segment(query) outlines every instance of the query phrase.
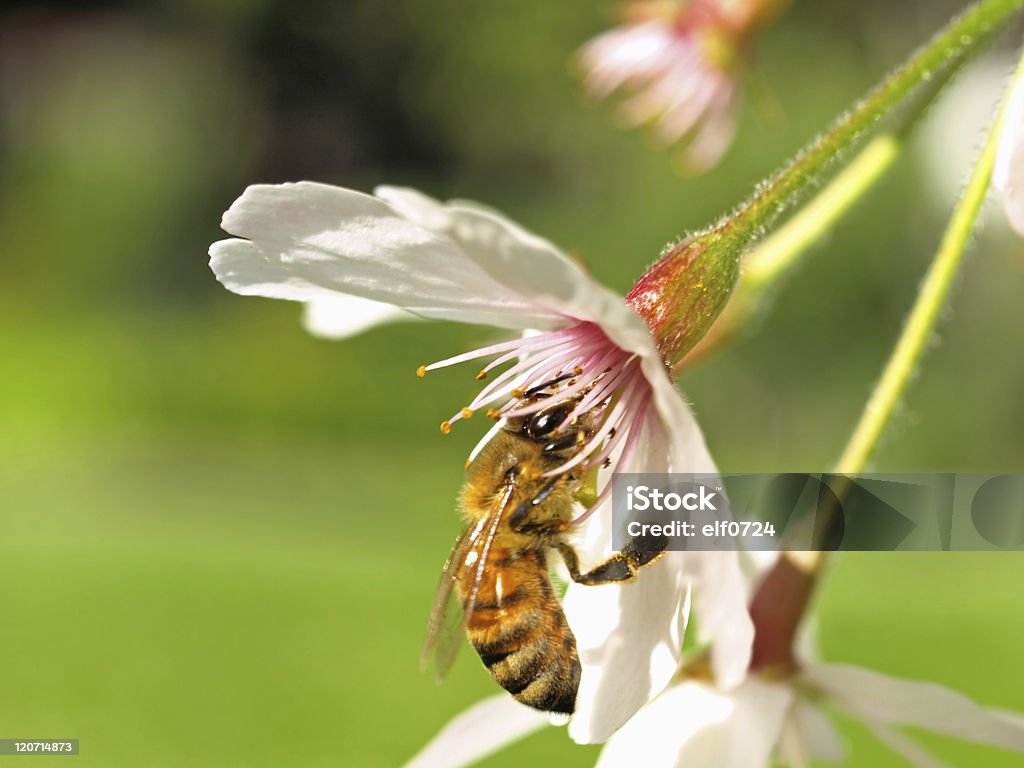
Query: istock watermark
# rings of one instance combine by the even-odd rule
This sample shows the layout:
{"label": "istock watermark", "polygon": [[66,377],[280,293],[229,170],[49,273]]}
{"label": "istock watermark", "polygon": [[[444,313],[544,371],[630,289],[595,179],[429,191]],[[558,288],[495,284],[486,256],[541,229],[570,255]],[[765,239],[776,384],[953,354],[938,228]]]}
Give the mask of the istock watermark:
{"label": "istock watermark", "polygon": [[983,551],[1024,549],[1024,474],[866,474],[853,476],[815,473],[710,475],[622,473],[613,476],[613,542],[616,549],[657,550],[778,550],[921,551]]}

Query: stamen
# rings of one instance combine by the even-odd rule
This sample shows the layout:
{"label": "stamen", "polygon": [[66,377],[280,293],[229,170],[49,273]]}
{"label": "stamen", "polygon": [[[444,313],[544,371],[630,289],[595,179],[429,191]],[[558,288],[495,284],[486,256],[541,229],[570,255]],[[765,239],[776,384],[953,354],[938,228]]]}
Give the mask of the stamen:
{"label": "stamen", "polygon": [[476,373],[477,382],[490,378],[490,372],[502,367],[469,403],[441,424],[441,431],[447,435],[456,421],[469,418],[482,409],[495,423],[475,446],[466,463],[468,469],[488,443],[507,425],[506,417],[526,417],[562,402],[572,407],[551,433],[561,435],[572,424],[586,423],[586,429],[578,430],[578,443],[570,458],[551,471],[542,473],[539,466],[532,467],[537,477],[567,477],[570,470],[602,471],[602,483],[595,502],[568,524],[579,525],[608,500],[612,483],[605,473],[630,462],[647,430],[660,425],[647,422],[651,411],[651,389],[643,373],[639,356],[617,346],[594,323],[584,322],[572,328],[499,343],[418,368],[419,377],[431,370],[485,357],[492,359]]}
{"label": "stamen", "polygon": [[421,378],[425,377],[427,370],[426,366],[422,365],[416,369],[416,375]]}
{"label": "stamen", "polygon": [[[645,409],[642,413],[638,413],[629,426],[630,437],[616,462],[620,465],[628,465],[634,455],[642,433],[646,431],[644,427],[649,412]],[[578,526],[584,522],[610,498],[612,491],[613,483],[609,481],[591,506],[580,515],[569,522],[569,526]]]}

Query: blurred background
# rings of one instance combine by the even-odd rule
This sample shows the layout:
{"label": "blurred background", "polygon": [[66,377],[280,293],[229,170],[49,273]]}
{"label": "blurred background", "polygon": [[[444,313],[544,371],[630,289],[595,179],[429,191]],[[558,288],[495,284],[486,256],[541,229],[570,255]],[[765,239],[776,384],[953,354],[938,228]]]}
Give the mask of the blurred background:
{"label": "blurred background", "polygon": [[[426,323],[391,326],[339,344],[316,340],[302,332],[297,305],[231,295],[217,284],[206,264],[222,212],[249,183],[313,179],[366,190],[385,182],[487,202],[582,258],[599,279],[623,293],[665,243],[726,211],[946,20],[959,2],[798,2],[761,39],[738,139],[723,163],[704,178],[684,178],[642,132],[618,132],[608,108],[586,103],[567,66],[575,48],[616,21],[613,2],[412,0],[12,2],[0,14],[0,521],[0,738],[79,737],[84,766],[395,766],[407,759],[453,715],[496,688],[467,649],[442,686],[418,670],[419,648],[438,573],[459,526],[454,507],[465,455],[480,436],[473,421],[444,438],[436,426],[474,392],[473,370],[456,368],[418,381],[415,367],[497,338],[489,329]],[[837,456],[902,323],[964,172],[955,157],[980,144],[985,110],[942,108],[893,175],[835,231],[784,289],[765,324],[682,379],[720,465],[727,472],[826,470]],[[1020,553],[844,555],[820,597],[823,655],[952,686],[989,705],[1024,710]],[[878,471],[1024,471],[1024,358],[1017,349],[1024,316],[1024,243],[1011,237],[996,214],[978,238],[941,333],[872,468]],[[562,730],[549,729],[487,763],[591,766],[598,750],[572,746]],[[923,741],[954,765],[1016,766],[1020,756],[925,736]],[[994,105],[1007,63],[996,54],[962,95]],[[845,723],[858,765],[901,765],[856,725]]]}

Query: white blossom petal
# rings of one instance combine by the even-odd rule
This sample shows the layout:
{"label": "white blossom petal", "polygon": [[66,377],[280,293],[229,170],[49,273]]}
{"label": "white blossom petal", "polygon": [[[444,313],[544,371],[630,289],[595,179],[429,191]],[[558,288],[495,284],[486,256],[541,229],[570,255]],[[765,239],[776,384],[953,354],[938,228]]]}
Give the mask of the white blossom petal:
{"label": "white blossom petal", "polygon": [[470,765],[547,725],[549,720],[546,714],[520,704],[508,695],[504,693],[484,700],[455,717],[415,756],[406,764],[405,768],[459,768]]}
{"label": "white blossom petal", "polygon": [[[563,607],[577,637],[583,671],[576,712],[569,727],[570,737],[583,744],[603,741],[671,681],[679,662],[689,609],[691,581],[703,632],[721,646],[712,651],[716,670],[727,687],[740,683],[749,665],[754,630],[746,607],[746,589],[736,552],[667,553],[632,583],[595,586],[569,585]],[[671,471],[718,474],[693,415],[671,383],[648,335],[631,340],[639,347],[645,339],[654,353],[641,361],[652,389],[655,411],[648,415],[643,442],[629,466],[618,466],[620,472],[664,472]],[[612,522],[610,508],[597,511],[584,526],[577,547],[583,569],[596,565],[612,553]]]}
{"label": "white blossom petal", "polygon": [[590,587],[571,584],[565,598],[564,609],[577,640],[582,672],[575,713],[569,725],[570,736],[578,743],[601,743],[668,685],[678,667],[681,644],[680,617],[686,615],[688,588],[682,578],[681,553],[668,553],[657,563],[644,570],[643,577],[630,583]]}
{"label": "white blossom petal", "polygon": [[806,747],[808,755],[814,760],[830,763],[838,763],[845,759],[847,752],[844,740],[833,720],[817,706],[801,699],[796,705],[794,715],[796,719],[797,728]]}
{"label": "white blossom petal", "polygon": [[[712,643],[712,664],[718,684],[725,688],[736,686],[745,676],[751,659],[754,630],[748,608],[748,585],[741,568],[739,553],[735,551],[686,553],[686,575],[693,580],[695,609],[702,641]],[[718,473],[695,417],[668,377],[658,358],[645,358],[643,362],[645,372],[652,387],[655,407],[669,432],[669,472],[703,474],[712,482]]]}
{"label": "white blossom petal", "polygon": [[728,26],[723,17],[713,18],[683,9],[681,18],[671,21],[656,19],[615,28],[595,38],[581,48],[578,57],[585,92],[601,100],[623,87],[633,94],[621,103],[617,111],[622,124],[628,128],[651,123],[653,135],[659,143],[668,145],[683,141],[689,145],[682,155],[692,173],[707,170],[722,155],[734,137],[739,86],[736,72],[722,67],[722,63],[708,55],[707,36],[739,49],[740,28]]}
{"label": "white blossom petal", "polygon": [[596,768],[644,765],[650,768],[691,768],[695,766],[714,766],[718,768],[762,768],[768,765],[795,695],[790,686],[751,679],[727,695],[704,683],[687,682],[669,689],[640,713],[609,740],[601,754]]}
{"label": "white blossom petal", "polygon": [[655,75],[666,63],[671,62],[675,39],[666,26],[655,21],[642,24],[611,29],[590,41],[579,51],[579,64],[584,73],[584,86],[593,97],[604,98],[626,82]]}
{"label": "white blossom petal", "polygon": [[694,607],[697,615],[700,641],[711,644],[711,661],[716,683],[724,689],[735,687],[744,680],[751,661],[754,629],[746,601],[747,588],[740,568],[738,553],[734,551],[687,552],[686,568],[694,583]]}
{"label": "white blossom petal", "polygon": [[420,316],[519,329],[552,329],[564,326],[565,318],[497,281],[477,265],[450,237],[412,222],[382,200],[350,190],[311,182],[250,186],[223,216],[222,228],[241,239],[221,240],[210,247],[211,267],[224,286],[237,293],[303,301],[347,295],[392,304]]}
{"label": "white blossom petal", "polygon": [[1011,224],[1018,233],[1024,236],[1024,77],[1018,76],[1014,89],[1007,104],[993,174],[993,184],[1002,194],[1007,216]]}
{"label": "white blossom petal", "polygon": [[[669,684],[678,667],[689,608],[689,586],[684,576],[684,552],[668,552],[631,583],[590,586],[570,584],[562,605],[576,638],[583,671],[574,715],[568,732],[577,743],[598,743],[604,741]],[[582,526],[581,537],[576,544],[583,570],[592,568],[612,553],[612,519],[609,501],[604,509],[598,511]],[[669,447],[655,415],[651,412],[642,445],[635,456],[633,466],[620,467],[620,471],[666,471]]]}
{"label": "white blossom petal", "polygon": [[377,326],[400,321],[417,319],[415,316],[392,305],[352,296],[338,295],[329,298],[319,299],[308,302],[304,305],[303,324],[307,331],[313,335],[324,338],[338,340],[348,338]]}
{"label": "white blossom petal", "polygon": [[915,768],[949,768],[947,764],[937,759],[914,741],[893,729],[874,721],[865,721],[865,723],[879,741],[904,758]]}
{"label": "white blossom petal", "polygon": [[1010,714],[982,707],[961,694],[934,683],[899,679],[855,666],[840,664],[816,664],[805,668],[806,679],[831,696],[837,706],[864,720],[897,726],[913,726],[962,739],[1018,751],[1024,751],[1024,721]]}
{"label": "white blossom petal", "polygon": [[579,321],[590,321],[602,327],[611,339],[625,350],[657,355],[650,333],[642,319],[624,302],[621,296],[598,283],[580,266],[549,241],[529,231],[490,208],[470,201],[453,201],[443,205],[413,190],[381,186],[375,191],[412,220],[446,234],[476,264],[502,286],[559,315]]}

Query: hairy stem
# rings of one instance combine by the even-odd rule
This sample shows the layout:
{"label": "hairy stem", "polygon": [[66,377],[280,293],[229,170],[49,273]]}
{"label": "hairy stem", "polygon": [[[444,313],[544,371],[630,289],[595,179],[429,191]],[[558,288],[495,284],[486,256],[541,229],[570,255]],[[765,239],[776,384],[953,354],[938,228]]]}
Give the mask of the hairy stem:
{"label": "hairy stem", "polygon": [[[967,249],[980,209],[988,191],[1006,109],[1005,101],[995,121],[966,187],[955,209],[903,330],[854,432],[835,469],[836,474],[856,474],[863,471],[923,355],[935,328]],[[764,670],[779,669],[785,671],[795,668],[793,642],[800,623],[810,603],[825,560],[824,553],[801,553],[785,552],[764,578],[751,603],[751,614],[756,630],[752,668]],[[1023,57],[1014,81],[1024,78],[1024,61]]]}
{"label": "hairy stem", "polygon": [[[922,357],[935,328],[965,254],[981,207],[988,192],[1003,120],[1005,104],[995,122],[968,183],[952,215],[935,258],[928,272],[900,337],[849,441],[836,467],[836,473],[853,474],[863,470]],[[1024,77],[1024,59],[1016,77]]]}

